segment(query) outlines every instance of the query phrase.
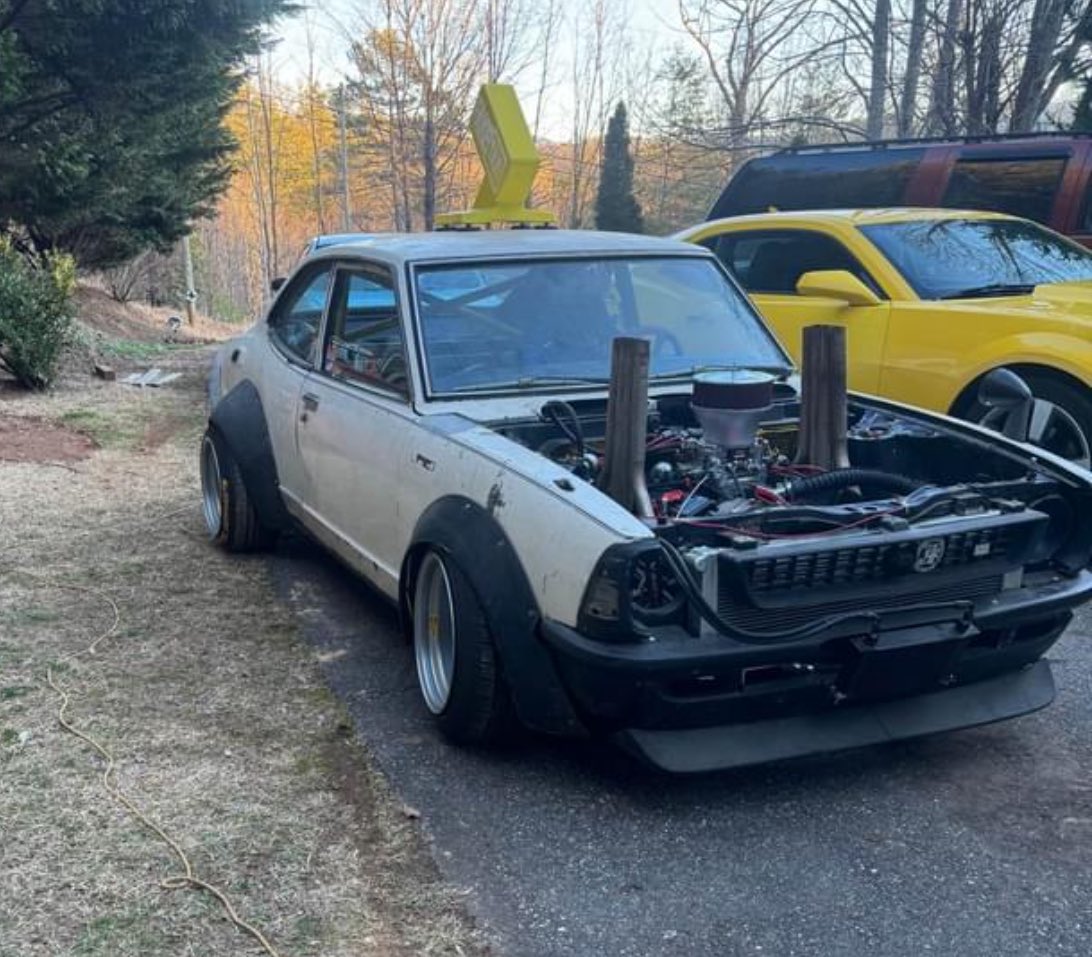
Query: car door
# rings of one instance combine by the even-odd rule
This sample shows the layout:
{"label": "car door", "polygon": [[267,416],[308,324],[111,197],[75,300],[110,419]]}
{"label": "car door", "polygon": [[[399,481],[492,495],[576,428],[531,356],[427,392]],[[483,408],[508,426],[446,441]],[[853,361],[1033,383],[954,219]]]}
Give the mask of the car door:
{"label": "car door", "polygon": [[267,333],[272,352],[271,361],[262,363],[261,394],[278,474],[279,485],[292,501],[299,496],[303,481],[298,442],[298,401],[305,379],[317,358],[320,331],[334,272],[334,263],[326,261],[303,268],[281,292],[267,317]]}
{"label": "car door", "polygon": [[[797,363],[801,360],[803,327],[816,324],[840,325],[846,328],[849,386],[855,390],[874,394],[879,389],[890,308],[882,289],[857,259],[839,240],[816,230],[794,229],[730,231],[705,240],[749,294]],[[822,270],[849,271],[884,300],[875,305],[849,305],[841,300],[799,295],[796,290],[797,281],[804,273]]]}
{"label": "car door", "polygon": [[387,594],[396,596],[404,534],[400,531],[397,472],[407,447],[414,418],[410,404],[405,343],[393,270],[382,264],[353,261],[339,264],[334,278],[319,363],[306,379],[299,403],[299,446],[304,475],[303,503],[313,532]]}

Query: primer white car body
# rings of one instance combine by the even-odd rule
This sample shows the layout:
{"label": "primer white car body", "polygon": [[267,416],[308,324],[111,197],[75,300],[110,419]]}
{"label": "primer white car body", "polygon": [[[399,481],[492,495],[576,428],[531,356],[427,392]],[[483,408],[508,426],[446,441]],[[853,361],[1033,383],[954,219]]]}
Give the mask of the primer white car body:
{"label": "primer white car body", "polygon": [[[821,479],[787,457],[799,414],[790,361],[740,291],[708,251],[685,243],[617,234],[530,230],[379,236],[314,245],[259,324],[220,353],[210,379],[211,423],[201,446],[204,510],[211,537],[231,550],[257,548],[286,526],[300,525],[400,606],[414,649],[423,699],[446,735],[463,743],[493,739],[514,723],[555,734],[609,734],[650,762],[672,770],[704,770],[941,730],[1024,713],[1051,700],[1050,672],[1039,659],[1091,587],[1084,570],[1092,529],[1071,520],[1088,502],[1089,484],[1081,474],[988,432],[871,400],[853,400],[848,425],[855,469]],[[645,507],[636,515],[600,490],[612,339],[620,335],[651,340]],[[1007,652],[999,633],[1031,623],[1020,653]],[[767,398],[740,410],[740,388]]]}

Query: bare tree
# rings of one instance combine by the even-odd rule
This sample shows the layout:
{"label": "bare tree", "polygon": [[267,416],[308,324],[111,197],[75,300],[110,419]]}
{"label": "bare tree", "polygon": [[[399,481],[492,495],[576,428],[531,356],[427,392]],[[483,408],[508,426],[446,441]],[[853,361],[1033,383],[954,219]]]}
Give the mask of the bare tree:
{"label": "bare tree", "polygon": [[957,47],[963,15],[963,0],[948,0],[947,9],[939,39],[937,60],[930,98],[930,103],[926,124],[926,132],[952,135],[959,132],[956,111],[956,65]]}
{"label": "bare tree", "polygon": [[387,155],[395,226],[412,230],[419,210],[421,226],[431,229],[444,189],[460,162],[467,135],[466,121],[479,83],[486,80],[507,80],[524,69],[532,56],[529,25],[534,23],[532,0],[361,0],[356,21],[364,25],[363,35],[353,36],[351,55],[356,74],[354,88],[372,138],[383,142]]}
{"label": "bare tree", "polygon": [[745,147],[751,134],[779,123],[785,118],[771,116],[770,107],[794,74],[840,44],[841,38],[814,39],[807,26],[818,10],[818,0],[678,0],[678,10],[683,28],[697,46],[705,62],[710,78],[723,106],[724,124],[720,134],[722,145],[731,150]]}
{"label": "bare tree", "polygon": [[884,135],[884,110],[887,89],[889,62],[889,44],[891,24],[891,0],[876,0],[871,32],[871,69],[866,128],[866,136],[870,139],[879,139]]}
{"label": "bare tree", "polygon": [[922,58],[925,40],[926,18],[929,6],[929,0],[912,0],[906,58],[898,105],[897,128],[899,137],[907,137],[913,132],[915,121]]}
{"label": "bare tree", "polygon": [[540,41],[535,45],[539,52],[538,60],[539,70],[532,127],[533,137],[537,140],[539,136],[543,102],[549,83],[553,48],[561,21],[559,0],[545,0],[540,9],[541,16],[539,21]]}
{"label": "bare tree", "polygon": [[1050,87],[1050,74],[1056,63],[1056,56],[1067,12],[1075,5],[1069,0],[1035,0],[1027,43],[1027,50],[1015,95],[1012,112],[1011,126],[1014,131],[1026,131],[1031,129],[1047,106],[1045,97]]}
{"label": "bare tree", "polygon": [[306,100],[308,124],[311,144],[314,199],[314,207],[317,231],[321,233],[326,233],[326,223],[324,214],[322,188],[322,152],[320,148],[319,119],[321,96],[316,75],[316,48],[313,19],[309,10],[304,11],[304,23],[307,63],[306,86]]}

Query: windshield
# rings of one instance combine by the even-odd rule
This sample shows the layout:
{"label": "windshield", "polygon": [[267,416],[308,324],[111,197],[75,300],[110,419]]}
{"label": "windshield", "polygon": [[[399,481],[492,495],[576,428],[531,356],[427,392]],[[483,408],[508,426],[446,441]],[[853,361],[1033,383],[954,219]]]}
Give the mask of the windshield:
{"label": "windshield", "polygon": [[921,299],[937,299],[987,295],[1010,295],[1028,292],[1038,284],[1092,279],[1092,253],[1031,222],[1001,219],[975,220],[946,219],[895,223],[862,227],[862,231],[886,256],[903,275]]}
{"label": "windshield", "polygon": [[415,273],[415,291],[428,377],[433,393],[455,393],[566,384],[602,384],[609,379],[612,338],[622,335],[648,337],[651,344],[650,377],[670,378],[707,366],[790,370],[790,364],[743,294],[730,283],[713,260],[693,257],[643,257],[483,263],[421,267]]}

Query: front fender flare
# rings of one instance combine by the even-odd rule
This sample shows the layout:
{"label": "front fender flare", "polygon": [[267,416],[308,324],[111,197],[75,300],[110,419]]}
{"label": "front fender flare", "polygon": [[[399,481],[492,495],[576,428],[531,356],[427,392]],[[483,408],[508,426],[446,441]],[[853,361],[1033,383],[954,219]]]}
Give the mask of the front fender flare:
{"label": "front fender flare", "polygon": [[410,590],[420,556],[431,547],[456,563],[469,580],[485,612],[517,714],[527,727],[546,733],[569,736],[586,734],[559,677],[549,650],[539,637],[540,613],[530,582],[506,533],[486,508],[461,495],[449,495],[435,501],[419,518],[402,565],[399,587],[399,605],[404,625],[409,628],[411,600]]}

